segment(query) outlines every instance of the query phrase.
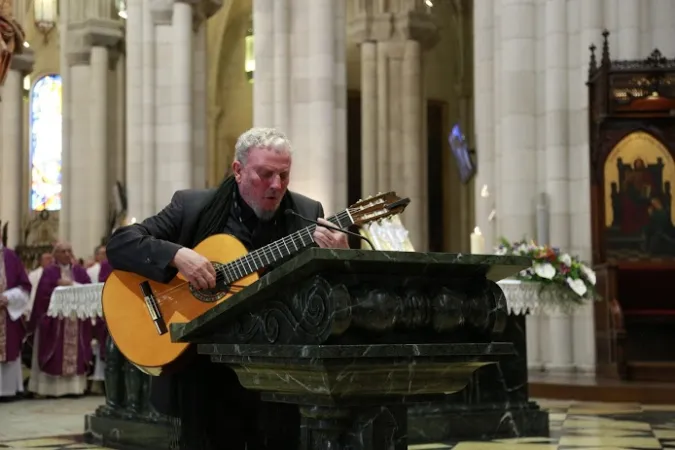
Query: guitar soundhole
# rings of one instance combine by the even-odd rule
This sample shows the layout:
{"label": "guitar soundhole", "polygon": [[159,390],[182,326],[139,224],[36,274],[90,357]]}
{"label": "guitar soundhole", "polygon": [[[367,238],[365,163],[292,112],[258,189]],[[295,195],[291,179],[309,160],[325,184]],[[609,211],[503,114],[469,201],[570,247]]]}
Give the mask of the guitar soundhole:
{"label": "guitar soundhole", "polygon": [[189,287],[191,294],[198,300],[205,303],[214,303],[220,299],[229,292],[230,286],[224,278],[224,274],[222,268],[223,265],[219,263],[213,263],[214,268],[218,274],[217,279],[216,287],[209,289],[205,289],[201,290],[190,284]]}

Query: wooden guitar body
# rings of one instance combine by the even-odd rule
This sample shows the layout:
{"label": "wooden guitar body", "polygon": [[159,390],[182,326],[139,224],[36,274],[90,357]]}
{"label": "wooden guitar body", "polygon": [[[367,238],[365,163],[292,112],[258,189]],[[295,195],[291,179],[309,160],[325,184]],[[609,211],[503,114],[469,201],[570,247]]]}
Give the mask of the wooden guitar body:
{"label": "wooden guitar body", "polygon": [[[103,291],[102,300],[103,314],[111,336],[116,345],[124,356],[146,373],[157,375],[187,350],[189,344],[171,342],[169,329],[170,324],[187,322],[199,316],[259,279],[256,271],[239,280],[228,290],[209,293],[207,301],[198,299],[185,279],[180,274],[167,284],[154,282],[130,272],[115,270],[106,281]],[[232,235],[218,234],[205,239],[193,250],[215,263],[228,263],[248,254],[244,245]],[[152,319],[141,284],[147,282],[153,294],[161,316],[166,324],[166,331],[160,334]]]}

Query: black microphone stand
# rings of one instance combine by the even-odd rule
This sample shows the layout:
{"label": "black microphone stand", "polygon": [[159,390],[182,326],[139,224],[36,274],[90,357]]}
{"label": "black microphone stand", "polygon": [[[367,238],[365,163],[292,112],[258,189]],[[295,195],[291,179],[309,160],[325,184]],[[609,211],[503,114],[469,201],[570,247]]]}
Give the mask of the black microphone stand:
{"label": "black microphone stand", "polygon": [[372,250],[375,250],[375,248],[371,241],[366,237],[361,235],[342,228],[331,225],[324,224],[314,220],[306,217],[298,213],[291,209],[286,209],[284,213],[288,216],[292,215],[298,217],[303,220],[310,223],[332,230],[344,233],[348,235],[356,237],[368,243]]}

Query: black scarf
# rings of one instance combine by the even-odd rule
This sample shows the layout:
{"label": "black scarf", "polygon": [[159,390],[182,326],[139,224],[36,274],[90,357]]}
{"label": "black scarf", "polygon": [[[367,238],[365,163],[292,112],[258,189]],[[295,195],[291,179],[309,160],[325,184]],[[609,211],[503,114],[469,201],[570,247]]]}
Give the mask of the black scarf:
{"label": "black scarf", "polygon": [[[237,185],[234,176],[230,175],[224,179],[213,195],[200,212],[200,216],[196,225],[192,247],[196,246],[199,243],[210,236],[223,232],[227,225],[228,219],[231,213],[237,191]],[[283,213],[286,209],[296,209],[291,195],[287,191],[280,204],[279,216],[283,223],[284,232],[280,236],[276,236],[275,239],[279,239],[287,234],[296,231],[306,225],[293,219],[285,220]]]}
{"label": "black scarf", "polygon": [[208,237],[221,232],[225,228],[232,205],[232,201],[236,186],[234,175],[227,176],[217,189],[214,194],[201,211],[194,235],[194,239],[192,245],[193,247]]}

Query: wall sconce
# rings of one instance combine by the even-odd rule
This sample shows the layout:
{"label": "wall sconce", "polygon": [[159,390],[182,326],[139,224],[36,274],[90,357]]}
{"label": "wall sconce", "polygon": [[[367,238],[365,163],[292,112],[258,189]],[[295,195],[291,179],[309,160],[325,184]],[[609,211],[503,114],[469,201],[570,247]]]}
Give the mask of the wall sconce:
{"label": "wall sconce", "polygon": [[245,72],[248,80],[251,84],[253,81],[255,69],[254,41],[253,25],[252,21],[251,21],[245,37]]}
{"label": "wall sconce", "polygon": [[58,0],[34,0],[34,5],[33,3],[34,22],[37,29],[43,34],[45,42],[47,41],[49,33],[53,30],[57,23],[58,7]]}
{"label": "wall sconce", "polygon": [[127,18],[127,4],[126,0],[115,0],[115,5],[118,16],[122,19],[126,20]]}

